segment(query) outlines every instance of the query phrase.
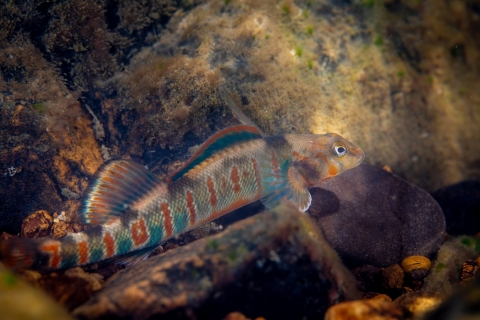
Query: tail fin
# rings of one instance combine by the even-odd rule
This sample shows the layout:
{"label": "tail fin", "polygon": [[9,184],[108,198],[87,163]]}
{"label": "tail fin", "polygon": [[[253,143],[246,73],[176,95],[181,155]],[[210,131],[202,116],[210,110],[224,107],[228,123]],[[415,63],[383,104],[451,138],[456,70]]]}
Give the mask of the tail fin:
{"label": "tail fin", "polygon": [[23,238],[11,238],[13,239],[4,240],[0,242],[0,261],[2,261],[6,267],[15,270],[22,270],[30,268],[35,264],[36,260],[37,250],[37,241],[33,239]]}

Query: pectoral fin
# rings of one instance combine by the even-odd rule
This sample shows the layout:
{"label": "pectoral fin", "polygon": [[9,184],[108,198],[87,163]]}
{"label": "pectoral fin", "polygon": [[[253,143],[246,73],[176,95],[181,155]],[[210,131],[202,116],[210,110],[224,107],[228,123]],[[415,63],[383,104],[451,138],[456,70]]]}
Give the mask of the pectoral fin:
{"label": "pectoral fin", "polygon": [[290,161],[288,160],[279,161],[276,157],[274,152],[264,156],[261,162],[260,167],[262,182],[262,195],[261,202],[269,209],[279,205],[283,202],[289,202],[296,206],[300,211],[305,211],[310,207],[311,201],[311,196],[304,178],[296,168],[290,165]]}

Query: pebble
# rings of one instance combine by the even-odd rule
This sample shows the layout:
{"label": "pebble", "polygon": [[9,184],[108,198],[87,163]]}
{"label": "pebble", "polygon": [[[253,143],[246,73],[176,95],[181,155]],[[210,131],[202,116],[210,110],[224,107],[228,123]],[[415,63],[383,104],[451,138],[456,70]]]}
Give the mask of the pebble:
{"label": "pebble", "polygon": [[476,261],[471,260],[467,260],[462,264],[460,280],[460,285],[464,286],[470,283],[476,279],[480,279],[479,265],[478,265]]}
{"label": "pebble", "polygon": [[407,273],[411,272],[416,269],[421,269],[430,270],[431,266],[431,262],[427,257],[421,256],[411,256],[406,258],[401,262],[401,266],[403,270]]}
{"label": "pebble", "polygon": [[54,238],[60,238],[65,236],[69,233],[67,231],[68,225],[63,221],[59,221],[53,225],[53,229],[52,236]]}
{"label": "pebble", "polygon": [[353,320],[399,320],[404,319],[402,310],[398,306],[391,302],[382,300],[371,300],[359,300],[340,303],[333,306],[328,309],[325,315],[325,320],[346,320],[344,319]]}
{"label": "pebble", "polygon": [[441,298],[435,295],[426,294],[421,292],[410,292],[401,296],[393,302],[400,307],[405,309],[409,311],[410,316],[407,318],[420,318],[429,312],[433,310],[441,304],[442,300]]}
{"label": "pebble", "polygon": [[397,264],[388,267],[380,270],[380,272],[382,287],[387,290],[396,289],[400,289],[403,287],[404,277],[404,272],[402,268]]}
{"label": "pebble", "polygon": [[27,217],[23,220],[21,228],[21,237],[33,238],[44,237],[50,234],[50,231],[53,224],[53,219],[51,215],[47,211],[43,210],[38,210]]}
{"label": "pebble", "polygon": [[319,188],[311,188],[312,198],[312,204],[309,210],[311,215],[315,219],[325,235],[326,239],[339,254],[346,265],[352,269],[368,264],[378,267],[387,267],[413,255],[432,256],[444,241],[446,236],[443,212],[437,202],[425,191],[380,168],[365,164],[347,171],[336,177],[322,182]]}

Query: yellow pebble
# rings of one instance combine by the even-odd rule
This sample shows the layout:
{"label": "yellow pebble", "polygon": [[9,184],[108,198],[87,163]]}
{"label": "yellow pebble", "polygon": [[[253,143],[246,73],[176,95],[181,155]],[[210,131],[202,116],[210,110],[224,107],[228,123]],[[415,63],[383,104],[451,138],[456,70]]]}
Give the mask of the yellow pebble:
{"label": "yellow pebble", "polygon": [[388,295],[384,294],[379,294],[369,299],[370,300],[381,300],[385,301],[392,302],[391,296],[390,298]]}
{"label": "yellow pebble", "polygon": [[401,262],[401,266],[403,270],[407,273],[420,268],[428,270],[431,268],[431,261],[427,258],[423,256],[411,256],[406,258]]}

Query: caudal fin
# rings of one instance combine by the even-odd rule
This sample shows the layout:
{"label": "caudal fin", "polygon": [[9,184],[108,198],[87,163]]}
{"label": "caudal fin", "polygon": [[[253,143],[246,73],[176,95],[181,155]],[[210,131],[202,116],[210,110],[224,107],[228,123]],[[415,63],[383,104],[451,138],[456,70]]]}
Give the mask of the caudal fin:
{"label": "caudal fin", "polygon": [[6,267],[15,270],[22,270],[31,268],[34,264],[36,260],[37,246],[37,242],[35,239],[21,238],[11,238],[13,239],[4,240],[0,241],[0,261],[2,261]]}

